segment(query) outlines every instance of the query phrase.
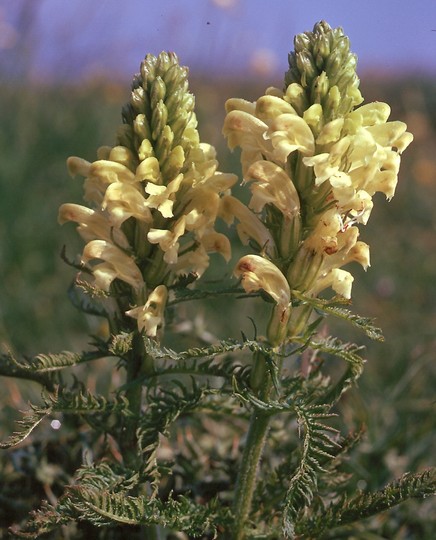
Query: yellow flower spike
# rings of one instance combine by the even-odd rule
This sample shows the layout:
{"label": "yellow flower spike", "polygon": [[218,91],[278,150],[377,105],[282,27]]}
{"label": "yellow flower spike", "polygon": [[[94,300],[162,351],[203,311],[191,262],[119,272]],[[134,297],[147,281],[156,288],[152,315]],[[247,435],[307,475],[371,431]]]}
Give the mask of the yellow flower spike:
{"label": "yellow flower spike", "polygon": [[278,208],[287,219],[291,219],[300,212],[300,203],[298,194],[294,185],[289,177],[281,167],[269,161],[263,160],[254,163],[248,170],[245,179],[248,182],[254,181],[250,186],[253,195],[249,206],[256,212],[260,212],[266,204],[272,204]]}
{"label": "yellow flower spike", "polygon": [[274,256],[276,249],[274,240],[270,232],[257,216],[247,207],[237,199],[230,195],[226,195],[221,199],[220,204],[219,215],[228,225],[232,224],[235,218],[240,222],[237,226],[237,232],[243,244],[247,245],[251,239],[255,241],[259,248],[263,250],[268,256]]}
{"label": "yellow flower spike", "polygon": [[155,337],[159,329],[161,329],[164,325],[164,313],[166,304],[168,297],[168,291],[165,285],[158,285],[149,295],[147,301],[144,306],[139,306],[125,312],[129,317],[136,318],[139,332],[143,332],[150,337]]}
{"label": "yellow flower spike", "polygon": [[152,223],[153,219],[149,208],[148,208],[146,199],[136,187],[128,184],[124,184],[120,182],[116,182],[107,187],[102,204],[102,209],[107,211],[110,216],[110,220],[116,227],[120,227],[128,218],[133,217],[139,221],[147,223]]}
{"label": "yellow flower spike", "polygon": [[100,259],[104,261],[104,264],[99,264],[92,269],[97,286],[107,291],[112,281],[117,278],[129,284],[136,290],[140,290],[144,284],[141,272],[132,258],[116,246],[105,240],[91,240],[84,248],[81,260],[84,264],[93,259]]}
{"label": "yellow flower spike", "polygon": [[267,132],[267,136],[271,141],[274,149],[273,153],[276,158],[282,162],[286,162],[288,155],[297,150],[304,155],[312,155],[315,149],[315,144],[313,135],[311,130],[307,123],[300,117],[293,114],[283,114],[275,118]]}
{"label": "yellow flower spike", "polygon": [[129,244],[127,239],[123,232],[118,228],[114,228],[102,213],[93,210],[87,207],[71,203],[65,203],[59,208],[58,221],[61,225],[69,221],[73,221],[79,224],[77,230],[82,238],[87,242],[96,239],[101,239],[114,242],[118,246],[125,249],[129,249]]}

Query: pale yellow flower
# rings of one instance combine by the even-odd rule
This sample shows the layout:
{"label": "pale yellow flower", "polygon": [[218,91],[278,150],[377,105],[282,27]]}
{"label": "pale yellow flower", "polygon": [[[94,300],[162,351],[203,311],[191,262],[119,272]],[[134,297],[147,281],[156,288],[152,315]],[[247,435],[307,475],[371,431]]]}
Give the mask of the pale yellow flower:
{"label": "pale yellow flower", "polygon": [[164,313],[168,295],[168,291],[165,285],[158,285],[149,295],[147,301],[144,305],[136,307],[125,312],[129,317],[136,318],[139,332],[143,332],[150,337],[156,337],[158,330],[164,326]]}
{"label": "pale yellow flower", "polygon": [[108,220],[106,216],[102,213],[80,205],[72,203],[64,203],[59,209],[58,221],[61,225],[69,221],[73,221],[78,223],[77,231],[86,242],[97,239],[107,240],[114,243],[118,246],[125,249],[129,248],[129,243],[124,233],[119,229],[113,226]]}
{"label": "pale yellow flower", "polygon": [[272,204],[278,208],[286,218],[290,219],[300,212],[300,203],[298,194],[292,181],[281,167],[269,161],[261,160],[251,165],[246,174],[245,181],[249,182],[254,181],[249,185],[253,195],[249,205],[255,212],[261,212],[266,204]]}
{"label": "pale yellow flower", "polygon": [[152,222],[152,216],[145,197],[141,194],[141,190],[136,185],[128,184],[124,184],[120,182],[114,182],[107,187],[102,203],[102,209],[107,211],[110,217],[110,221],[119,228],[128,218],[133,217],[139,221],[150,223]]}
{"label": "pale yellow flower", "polygon": [[290,290],[288,282],[283,274],[272,262],[258,255],[246,255],[239,260],[234,270],[234,275],[241,279],[241,283],[245,291],[249,293],[261,290],[265,292],[273,299],[276,304],[273,309],[267,331],[267,336],[270,343],[274,346],[280,344],[286,334],[287,326],[291,311],[290,298]]}
{"label": "pale yellow flower", "polygon": [[175,179],[169,182],[167,186],[157,185],[149,181],[145,187],[145,192],[149,195],[145,201],[145,205],[149,208],[156,208],[164,218],[169,218],[173,217],[173,207],[176,194],[183,180],[183,175],[179,174]]}
{"label": "pale yellow flower", "polygon": [[108,292],[111,283],[116,278],[121,280],[127,283],[137,290],[140,290],[144,284],[141,272],[132,258],[119,248],[105,240],[92,240],[86,244],[81,259],[84,264],[91,260],[100,260],[105,261],[92,267],[92,271],[94,275],[96,286]]}
{"label": "pale yellow flower", "polygon": [[134,173],[124,165],[119,163],[107,160],[98,160],[91,164],[84,183],[84,196],[85,200],[100,205],[103,201],[106,190],[110,184],[118,182],[124,184],[134,184],[136,181]]}
{"label": "pale yellow flower", "polygon": [[276,250],[275,243],[270,232],[258,217],[247,207],[237,199],[229,194],[221,198],[219,214],[222,219],[229,225],[233,224],[235,217],[239,222],[236,228],[239,236],[243,244],[247,245],[250,240],[254,240],[261,250],[267,254],[272,256]]}
{"label": "pale yellow flower", "polygon": [[271,142],[265,139],[264,135],[268,129],[268,125],[251,114],[244,111],[236,110],[231,110],[227,115],[224,122],[223,133],[227,138],[230,149],[240,146],[242,150],[241,157],[242,171],[244,176],[251,163],[266,158],[272,157],[273,148]]}
{"label": "pale yellow flower", "polygon": [[347,299],[351,299],[352,284],[354,280],[353,276],[349,272],[339,268],[334,268],[318,278],[315,285],[310,292],[316,296],[326,288],[330,287],[338,294]]}
{"label": "pale yellow flower", "polygon": [[135,179],[138,181],[147,181],[151,182],[155,184],[161,184],[161,175],[159,162],[155,156],[151,156],[146,158],[140,163],[136,169],[135,174]]}
{"label": "pale yellow flower", "polygon": [[169,264],[176,264],[178,257],[178,251],[180,246],[179,241],[180,237],[184,234],[186,227],[186,217],[182,215],[172,227],[172,229],[161,229],[151,228],[147,235],[148,241],[153,244],[158,244],[164,253],[164,261]]}
{"label": "pale yellow flower", "polygon": [[287,308],[290,302],[290,290],[289,285],[285,277],[279,269],[270,261],[258,255],[246,255],[239,260],[234,270],[234,275],[241,279],[241,283],[245,291],[249,293],[261,290],[265,291],[278,304],[284,308]]}
{"label": "pale yellow flower", "polygon": [[304,119],[295,114],[284,113],[276,117],[265,134],[266,138],[271,140],[274,149],[273,156],[284,164],[289,154],[297,150],[303,155],[312,155],[315,148],[315,144],[313,134],[309,126]]}
{"label": "pale yellow flower", "polygon": [[194,231],[199,238],[209,226],[215,222],[218,212],[220,204],[220,197],[217,193],[209,189],[205,189],[198,187],[190,193],[190,201],[186,208],[185,213],[186,230],[190,231]]}
{"label": "pale yellow flower", "polygon": [[171,266],[171,270],[178,275],[194,274],[199,278],[209,266],[209,253],[220,253],[227,262],[231,259],[231,247],[229,239],[224,235],[212,230],[203,234],[200,239],[195,241],[189,246],[183,246],[183,254],[179,255],[176,263]]}

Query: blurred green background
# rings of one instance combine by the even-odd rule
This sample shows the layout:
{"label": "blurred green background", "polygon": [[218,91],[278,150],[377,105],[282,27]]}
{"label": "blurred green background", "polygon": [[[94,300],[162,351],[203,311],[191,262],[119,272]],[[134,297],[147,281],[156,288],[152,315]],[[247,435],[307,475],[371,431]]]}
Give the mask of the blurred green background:
{"label": "blurred green background", "polygon": [[[357,390],[346,395],[340,409],[349,426],[366,424],[367,434],[358,456],[352,463],[361,487],[377,488],[396,476],[435,464],[436,446],[436,138],[436,79],[429,76],[385,76],[370,73],[361,75],[361,89],[366,101],[385,101],[392,106],[392,119],[405,121],[416,139],[403,156],[397,194],[390,203],[378,195],[370,222],[361,231],[361,238],[371,245],[371,266],[366,273],[358,267],[354,267],[353,309],[360,314],[376,318],[385,335],[385,343],[373,343],[344,326],[330,327],[340,336],[366,345],[367,367]],[[81,243],[71,225],[60,227],[57,223],[58,206],[64,202],[81,202],[83,181],[69,178],[65,164],[67,156],[77,155],[93,161],[98,146],[113,143],[122,105],[129,97],[129,83],[97,76],[79,84],[42,84],[23,77],[10,78],[3,72],[0,94],[0,343],[2,352],[11,351],[19,356],[86,348],[89,334],[99,332],[98,323],[75,310],[67,298],[67,289],[75,273],[61,260],[60,253],[64,244],[71,259],[79,252]],[[269,85],[281,86],[281,78],[217,77],[193,73],[190,90],[195,93],[201,138],[217,147],[221,170],[240,173],[237,153],[229,153],[221,134],[225,99],[236,96],[254,100]],[[379,519],[386,538],[431,538],[436,526],[434,499],[421,504],[411,503]],[[0,437],[10,430],[14,410],[25,407],[25,401],[36,394],[38,388],[26,387],[11,380],[1,379]],[[234,319],[205,305],[206,321],[221,321],[220,329],[211,328],[221,339],[240,324],[249,329],[251,324],[235,309]]]}

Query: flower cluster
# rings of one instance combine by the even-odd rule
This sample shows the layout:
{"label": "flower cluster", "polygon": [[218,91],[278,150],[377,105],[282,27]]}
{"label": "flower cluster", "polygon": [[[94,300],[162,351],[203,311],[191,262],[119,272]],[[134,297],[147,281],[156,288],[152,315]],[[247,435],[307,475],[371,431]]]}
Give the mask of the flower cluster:
{"label": "flower cluster", "polygon": [[350,298],[353,276],[342,267],[355,260],[366,269],[369,265],[369,246],[359,240],[358,224],[367,224],[373,205],[372,196],[381,191],[389,199],[394,195],[400,163],[400,155],[413,139],[402,121],[387,122],[391,110],[387,104],[377,102],[359,106],[363,100],[358,88],[355,56],[349,52],[349,41],[340,28],[332,29],[324,22],[319,22],[312,31],[295,37],[295,51],[289,56],[290,68],[286,75],[284,91],[268,87],[266,94],[253,103],[240,99],[231,99],[226,103],[227,113],[223,131],[231,148],[240,147],[244,181],[249,184],[252,196],[248,209],[243,212],[233,201],[225,203],[226,209],[234,205],[233,214],[241,223],[239,227],[241,239],[246,242],[248,234],[258,246],[261,255],[246,256],[238,264],[235,270],[246,290],[264,289],[277,303],[275,317],[279,322],[269,336],[272,342],[282,338],[289,318],[289,307],[292,289],[314,297],[329,286],[344,298]]}
{"label": "flower cluster", "polygon": [[141,70],[133,82],[130,101],[123,110],[123,124],[119,130],[117,144],[113,147],[103,147],[98,152],[98,160],[92,163],[77,157],[68,158],[68,167],[71,174],[84,176],[84,198],[90,207],[73,204],[63,204],[59,211],[59,223],[69,221],[78,222],[78,231],[86,243],[80,260],[91,274],[93,286],[108,292],[116,299],[118,306],[118,317],[126,315],[137,319],[138,330],[154,337],[164,321],[164,310],[168,296],[168,288],[179,274],[189,274],[196,278],[209,266],[209,252],[220,252],[227,261],[230,257],[230,245],[227,237],[215,231],[214,225],[222,204],[222,197],[235,182],[236,176],[218,172],[214,148],[207,144],[200,143],[194,107],[194,98],[188,90],[187,69],[180,66],[176,54],[162,53],[157,58],[149,54],[141,65]]}

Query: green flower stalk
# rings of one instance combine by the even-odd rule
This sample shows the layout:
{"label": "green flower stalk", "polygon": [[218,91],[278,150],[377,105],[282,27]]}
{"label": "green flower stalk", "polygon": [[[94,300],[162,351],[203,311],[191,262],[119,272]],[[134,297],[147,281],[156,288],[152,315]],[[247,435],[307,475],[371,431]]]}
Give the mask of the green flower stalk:
{"label": "green flower stalk", "polygon": [[129,327],[128,317],[136,319],[138,331],[155,338],[163,326],[165,307],[168,297],[168,289],[180,275],[200,276],[209,265],[209,252],[219,252],[228,261],[230,257],[230,245],[227,237],[215,231],[214,222],[220,210],[222,196],[235,182],[235,176],[218,172],[214,149],[210,145],[200,142],[194,110],[194,96],[188,91],[187,68],[181,67],[175,54],[162,52],[158,57],[148,55],[141,65],[140,73],[134,78],[130,102],[123,109],[123,125],[119,128],[116,146],[99,148],[97,161],[90,163],[78,157],[69,158],[68,165],[71,174],[85,176],[84,197],[90,208],[70,203],[62,205],[59,212],[59,222],[73,221],[78,223],[78,232],[86,242],[81,260],[93,286],[104,291],[111,299],[111,329],[115,332]]}
{"label": "green flower stalk", "polygon": [[[359,106],[362,102],[356,70],[356,56],[350,53],[348,40],[341,29],[331,29],[327,23],[319,22],[313,30],[295,37],[295,51],[289,55],[289,70],[286,74],[284,89],[270,88],[254,103],[239,99],[230,99],[226,105],[227,114],[223,130],[230,148],[240,147],[244,182],[249,186],[252,196],[247,209],[229,195],[223,199],[224,219],[230,224],[234,218],[239,221],[238,232],[242,241],[257,247],[257,253],[244,256],[237,264],[234,272],[247,292],[264,291],[272,300],[274,305],[267,331],[267,341],[277,351],[305,333],[312,308],[304,299],[314,298],[329,288],[345,299],[351,298],[353,276],[344,266],[356,261],[365,269],[370,265],[369,245],[359,240],[359,225],[367,224],[373,205],[372,197],[377,192],[384,193],[389,200],[394,195],[400,163],[400,155],[413,139],[403,122],[387,122],[391,110],[387,104],[377,102]],[[249,515],[257,470],[269,423],[254,411],[240,471],[234,509],[238,540],[245,538],[244,528]],[[257,354],[255,372],[261,372],[261,379],[268,379],[268,372],[258,367],[263,358]],[[273,389],[264,383],[259,394],[265,400]],[[292,523],[288,518],[286,527],[292,538]],[[256,392],[259,385],[251,385]]]}

